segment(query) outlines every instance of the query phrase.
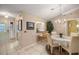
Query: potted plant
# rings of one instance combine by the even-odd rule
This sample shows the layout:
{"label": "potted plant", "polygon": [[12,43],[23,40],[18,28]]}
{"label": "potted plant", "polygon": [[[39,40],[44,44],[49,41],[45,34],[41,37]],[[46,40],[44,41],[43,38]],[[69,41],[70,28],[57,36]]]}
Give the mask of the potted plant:
{"label": "potted plant", "polygon": [[52,22],[51,21],[47,21],[46,24],[46,30],[49,31],[47,32],[51,34],[52,30],[53,32],[54,27]]}

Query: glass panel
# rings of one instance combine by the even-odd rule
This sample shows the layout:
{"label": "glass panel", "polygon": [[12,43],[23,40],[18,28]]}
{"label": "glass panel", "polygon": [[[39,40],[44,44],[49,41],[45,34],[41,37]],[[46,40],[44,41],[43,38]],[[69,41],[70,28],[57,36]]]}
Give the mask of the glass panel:
{"label": "glass panel", "polygon": [[0,32],[4,32],[5,30],[5,24],[0,24]]}
{"label": "glass panel", "polygon": [[7,48],[6,47],[7,45],[5,44],[9,42],[9,33],[8,28],[8,24],[2,23],[0,23],[0,54],[7,54],[7,50],[6,52]]}

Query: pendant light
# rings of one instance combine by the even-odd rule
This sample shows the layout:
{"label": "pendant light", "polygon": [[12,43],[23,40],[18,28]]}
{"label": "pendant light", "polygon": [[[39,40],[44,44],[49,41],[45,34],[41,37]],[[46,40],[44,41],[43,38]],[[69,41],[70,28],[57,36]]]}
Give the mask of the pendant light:
{"label": "pendant light", "polygon": [[59,19],[58,19],[54,22],[56,23],[59,24],[57,23],[61,24],[62,15],[61,4],[59,4]]}
{"label": "pendant light", "polygon": [[58,18],[55,22],[55,23],[59,24],[57,23],[61,24],[62,23],[63,25],[66,21],[67,20],[62,17],[64,17],[63,14],[63,9],[62,4],[59,4],[59,20]]}
{"label": "pendant light", "polygon": [[60,5],[60,17],[61,23],[65,23],[66,21],[66,19],[64,19],[63,12],[63,8],[61,3]]}
{"label": "pendant light", "polygon": [[60,3],[59,7],[60,5],[60,16],[59,14],[60,17],[59,18],[61,24],[63,18],[62,9],[62,5]]}

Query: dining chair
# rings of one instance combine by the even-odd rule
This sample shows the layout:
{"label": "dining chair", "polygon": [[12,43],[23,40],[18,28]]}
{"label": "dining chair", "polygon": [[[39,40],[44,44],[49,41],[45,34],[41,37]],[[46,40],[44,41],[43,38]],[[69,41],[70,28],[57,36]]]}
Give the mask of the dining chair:
{"label": "dining chair", "polygon": [[[58,44],[54,44],[53,39],[51,39],[51,35],[49,34],[47,34],[47,48],[49,49],[50,47],[51,54],[54,53],[54,49],[55,47],[59,47],[60,46]],[[59,49],[60,49],[61,48],[59,48]]]}
{"label": "dining chair", "polygon": [[73,53],[79,53],[79,36],[73,36],[72,35],[71,42],[69,42],[67,46],[62,45],[62,48],[67,51],[70,55]]}
{"label": "dining chair", "polygon": [[43,41],[47,42],[47,32],[42,32],[38,35],[37,36],[37,40],[40,41],[45,42]]}
{"label": "dining chair", "polygon": [[47,38],[48,32],[44,32],[42,33],[43,35],[43,41],[46,41],[47,43]]}
{"label": "dining chair", "polygon": [[37,37],[37,41],[41,41],[42,39],[42,35],[43,37],[42,33],[38,33]]}

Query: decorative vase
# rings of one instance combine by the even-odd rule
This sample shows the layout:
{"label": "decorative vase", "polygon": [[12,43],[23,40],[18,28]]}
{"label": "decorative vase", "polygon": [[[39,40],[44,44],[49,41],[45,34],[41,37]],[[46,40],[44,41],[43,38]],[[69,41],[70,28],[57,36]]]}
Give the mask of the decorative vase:
{"label": "decorative vase", "polygon": [[63,36],[63,34],[61,33],[59,35],[61,39]]}

